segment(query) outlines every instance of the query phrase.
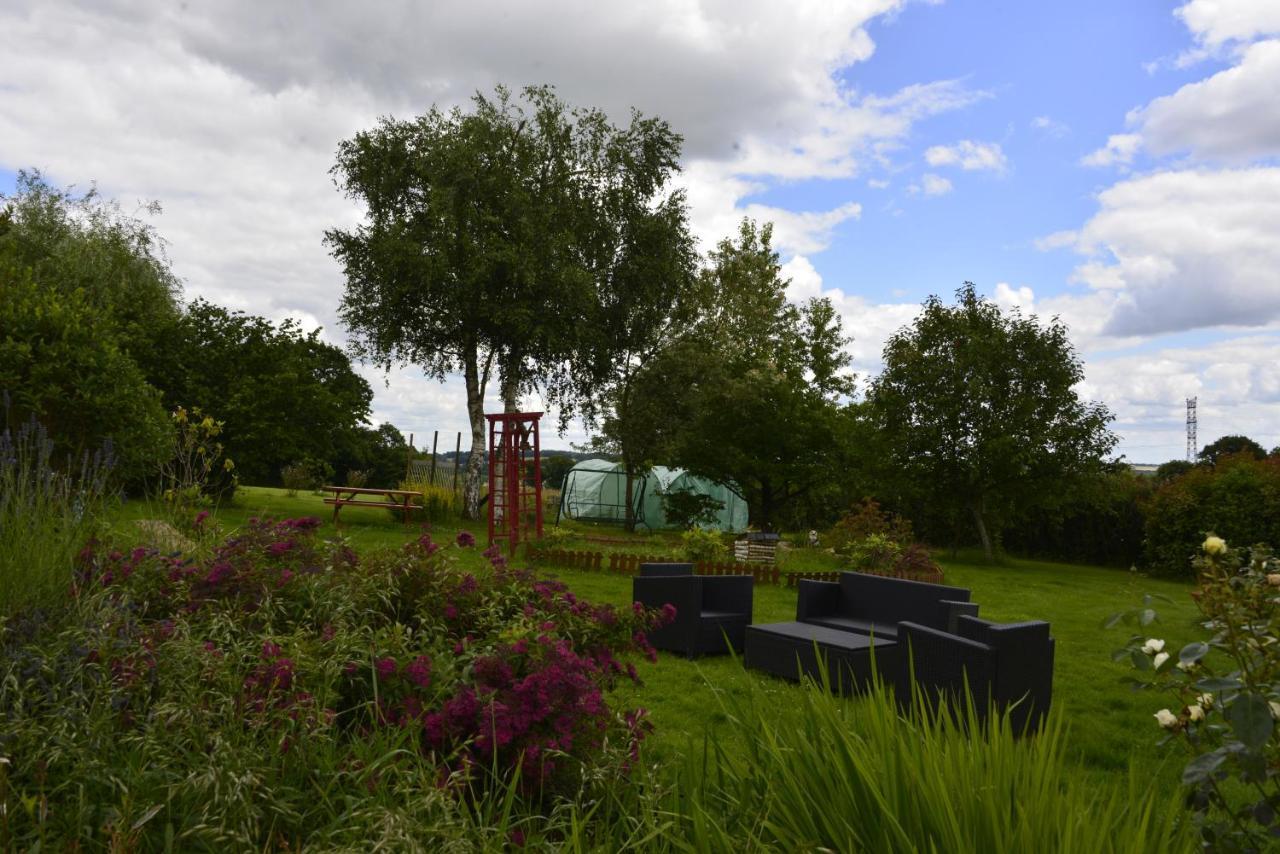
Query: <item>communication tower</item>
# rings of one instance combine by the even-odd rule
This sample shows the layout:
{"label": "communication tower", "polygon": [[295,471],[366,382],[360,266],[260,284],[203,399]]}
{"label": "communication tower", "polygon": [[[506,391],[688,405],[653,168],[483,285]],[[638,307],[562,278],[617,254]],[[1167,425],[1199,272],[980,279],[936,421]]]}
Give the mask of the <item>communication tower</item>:
{"label": "communication tower", "polygon": [[1188,462],[1195,462],[1198,449],[1197,440],[1197,397],[1186,398],[1186,457]]}

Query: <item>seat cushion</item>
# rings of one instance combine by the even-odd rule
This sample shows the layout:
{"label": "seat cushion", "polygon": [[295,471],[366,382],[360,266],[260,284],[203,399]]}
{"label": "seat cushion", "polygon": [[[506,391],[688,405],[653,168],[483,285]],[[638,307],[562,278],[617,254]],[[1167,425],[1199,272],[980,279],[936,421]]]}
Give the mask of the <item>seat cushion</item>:
{"label": "seat cushion", "polygon": [[738,619],[743,618],[747,615],[741,612],[737,612],[713,610],[703,610],[699,613],[702,620],[715,620]]}
{"label": "seat cushion", "polygon": [[868,635],[874,634],[877,638],[897,639],[897,623],[877,623],[869,620],[832,615],[807,618],[804,622],[828,628]]}

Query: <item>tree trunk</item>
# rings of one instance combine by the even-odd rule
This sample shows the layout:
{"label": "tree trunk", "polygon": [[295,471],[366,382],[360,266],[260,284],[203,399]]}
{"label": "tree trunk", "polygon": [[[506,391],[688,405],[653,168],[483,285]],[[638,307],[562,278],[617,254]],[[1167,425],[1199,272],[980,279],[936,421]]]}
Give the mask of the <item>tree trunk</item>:
{"label": "tree trunk", "polygon": [[484,384],[480,378],[477,354],[473,348],[464,355],[464,375],[466,388],[467,408],[472,438],[470,451],[464,475],[463,490],[463,517],[470,520],[480,520],[480,506],[482,470],[486,452],[486,423],[483,407]]}
{"label": "tree trunk", "polygon": [[969,507],[978,531],[984,554],[987,561],[994,561],[992,542],[986,524],[983,511],[983,501],[980,496],[977,500],[970,500]]}
{"label": "tree trunk", "polygon": [[629,533],[634,533],[636,526],[636,519],[634,507],[634,470],[632,465],[624,458],[623,464],[625,473],[625,495],[624,528]]}
{"label": "tree trunk", "polygon": [[519,367],[520,359],[513,354],[509,354],[502,363],[501,380],[501,396],[505,412],[520,412],[519,373]]}
{"label": "tree trunk", "polygon": [[761,495],[759,519],[760,527],[762,531],[766,531],[770,530],[773,511],[774,496],[771,482],[766,479],[761,479]]}

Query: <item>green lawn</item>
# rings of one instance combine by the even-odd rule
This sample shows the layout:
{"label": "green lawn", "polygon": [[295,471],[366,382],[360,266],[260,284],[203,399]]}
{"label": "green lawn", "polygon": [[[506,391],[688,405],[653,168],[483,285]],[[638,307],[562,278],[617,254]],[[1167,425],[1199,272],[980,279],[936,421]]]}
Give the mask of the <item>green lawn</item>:
{"label": "green lawn", "polygon": [[[1144,592],[1167,595],[1175,604],[1160,607],[1162,622],[1149,628],[1152,635],[1167,638],[1173,648],[1203,634],[1196,625],[1188,585],[1146,578],[1127,571],[1014,559],[998,567],[942,558],[948,583],[970,587],[984,617],[999,621],[1048,619],[1057,640],[1054,689],[1054,711],[1067,717],[1072,746],[1087,771],[1106,777],[1134,766],[1143,778],[1153,777],[1175,786],[1184,758],[1156,746],[1160,733],[1151,714],[1172,702],[1169,698],[1135,693],[1119,683],[1128,666],[1111,662],[1110,652],[1127,641],[1127,629],[1102,630],[1099,623],[1111,613],[1138,605]],[[650,742],[651,757],[660,760],[699,744],[706,727],[719,720],[718,703],[710,685],[729,693],[743,693],[750,679],[782,706],[794,701],[801,687],[745,670],[740,662],[724,656],[691,662],[664,654],[657,663],[640,666],[644,686],[621,688],[621,702],[647,707],[657,728]],[[305,492],[290,498],[281,489],[243,488],[235,505],[216,514],[223,527],[234,527],[254,515],[292,516],[317,515],[326,521],[322,533],[331,531],[331,510],[316,496]],[[418,525],[404,526],[383,510],[347,507],[342,510],[340,531],[356,548],[396,545],[419,533]],[[625,606],[631,602],[630,578],[539,565],[540,574],[561,579],[583,598]],[[761,584],[755,594],[755,622],[794,620],[795,591]],[[567,542],[565,547],[675,555],[678,538],[664,534],[637,536],[634,546],[588,543],[579,537]],[[830,555],[796,548],[780,559],[785,568],[835,569]],[[134,520],[154,515],[144,502],[122,507],[119,528],[127,530]],[[432,526],[437,540],[450,540],[463,526],[455,520]],[[478,551],[460,552],[462,560],[482,565]],[[615,538],[623,535],[615,528],[590,532]],[[483,523],[465,526],[483,540]]]}

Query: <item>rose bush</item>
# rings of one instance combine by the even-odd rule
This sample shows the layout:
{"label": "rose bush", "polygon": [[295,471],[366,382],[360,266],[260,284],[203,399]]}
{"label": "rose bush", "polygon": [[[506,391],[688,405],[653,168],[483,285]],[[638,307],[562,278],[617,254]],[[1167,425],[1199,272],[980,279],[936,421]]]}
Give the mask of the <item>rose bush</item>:
{"label": "rose bush", "polygon": [[[1153,713],[1157,725],[1165,731],[1165,741],[1180,743],[1190,756],[1181,777],[1188,788],[1187,804],[1195,814],[1205,846],[1211,850],[1244,851],[1268,849],[1280,834],[1280,675],[1280,563],[1263,544],[1247,550],[1231,548],[1221,537],[1209,535],[1194,563],[1201,583],[1192,594],[1210,637],[1182,645],[1174,661],[1164,639],[1135,635],[1114,657],[1128,660],[1140,675],[1125,679],[1138,689],[1169,693],[1174,703]],[[1154,597],[1146,597],[1142,608],[1109,617],[1108,625],[1123,622],[1146,628],[1158,620]]]}

